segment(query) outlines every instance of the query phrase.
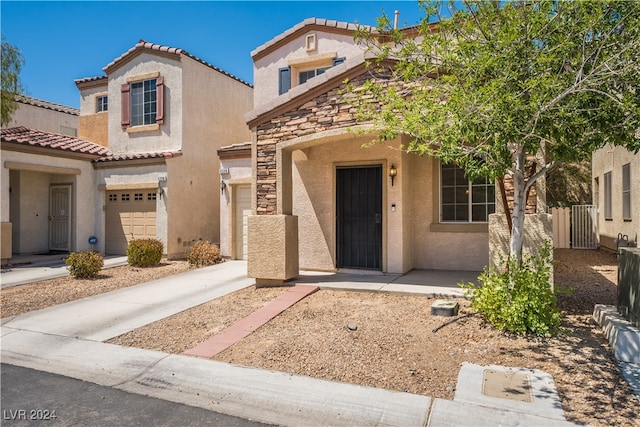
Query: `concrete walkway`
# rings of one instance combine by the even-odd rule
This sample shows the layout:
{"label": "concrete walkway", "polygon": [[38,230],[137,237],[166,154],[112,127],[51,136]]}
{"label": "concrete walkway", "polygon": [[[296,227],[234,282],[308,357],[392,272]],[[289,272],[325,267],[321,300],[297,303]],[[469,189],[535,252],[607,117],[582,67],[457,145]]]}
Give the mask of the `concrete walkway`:
{"label": "concrete walkway", "polygon": [[[537,399],[512,409],[507,401],[506,409],[485,401],[470,401],[468,396],[449,401],[412,394],[316,379],[302,376],[238,366],[206,359],[120,346],[102,342],[123,333],[250,285],[254,282],[246,277],[246,262],[232,261],[140,285],[29,313],[3,320],[1,329],[2,345],[0,356],[3,363],[54,373],[114,388],[268,423],[283,425],[379,425],[407,426],[474,425],[567,425],[560,407],[549,417]],[[310,281],[324,287],[336,287],[344,289],[393,290],[428,295],[446,295],[447,289],[456,297],[460,289],[439,279],[434,287],[417,284],[421,272],[406,276],[354,276],[341,273],[320,281],[317,274],[307,275],[300,282]],[[458,389],[470,390],[471,395],[482,394],[483,386],[477,374],[486,368],[473,366],[466,369],[476,374],[459,377]],[[552,386],[545,393],[545,400],[556,392]]]}

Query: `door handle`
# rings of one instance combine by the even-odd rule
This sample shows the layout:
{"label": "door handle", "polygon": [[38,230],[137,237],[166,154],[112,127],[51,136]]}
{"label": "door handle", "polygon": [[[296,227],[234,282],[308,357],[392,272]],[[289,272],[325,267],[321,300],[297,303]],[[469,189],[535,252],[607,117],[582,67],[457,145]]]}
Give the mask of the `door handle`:
{"label": "door handle", "polygon": [[376,213],[375,216],[375,222],[376,224],[380,224],[381,222],[381,215],[380,213]]}

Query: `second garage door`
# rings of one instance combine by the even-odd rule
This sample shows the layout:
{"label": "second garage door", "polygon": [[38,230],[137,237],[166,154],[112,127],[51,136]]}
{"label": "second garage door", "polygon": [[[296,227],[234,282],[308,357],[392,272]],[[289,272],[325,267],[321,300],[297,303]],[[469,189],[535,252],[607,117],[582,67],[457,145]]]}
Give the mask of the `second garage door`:
{"label": "second garage door", "polygon": [[105,253],[122,255],[126,254],[127,244],[133,239],[156,238],[156,189],[140,190],[129,190],[107,191]]}

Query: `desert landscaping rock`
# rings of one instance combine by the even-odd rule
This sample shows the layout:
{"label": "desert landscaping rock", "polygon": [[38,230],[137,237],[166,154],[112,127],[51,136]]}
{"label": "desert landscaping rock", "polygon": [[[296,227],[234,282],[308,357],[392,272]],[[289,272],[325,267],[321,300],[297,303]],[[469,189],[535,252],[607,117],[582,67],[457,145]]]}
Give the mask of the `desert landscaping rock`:
{"label": "desert landscaping rock", "polygon": [[[320,290],[287,310],[246,338],[213,358],[225,362],[337,381],[410,392],[441,399],[453,400],[458,373],[463,362],[481,365],[497,365],[542,370],[553,376],[567,420],[592,425],[637,426],[638,404],[629,386],[622,376],[606,339],[591,316],[595,303],[616,304],[616,255],[597,251],[556,250],[555,284],[563,288],[575,287],[573,296],[559,296],[559,304],[566,316],[562,323],[568,334],[552,339],[518,338],[496,331],[484,323],[479,315],[469,316],[471,311],[468,300],[456,299],[460,309],[457,317],[430,316],[430,307],[435,299],[399,294]],[[193,347],[276,298],[288,288],[247,288],[146,326],[108,341],[117,344],[178,354]],[[347,325],[356,325],[358,330],[350,331]],[[131,272],[125,269],[120,273],[131,276]],[[70,290],[75,283],[68,277]]]}

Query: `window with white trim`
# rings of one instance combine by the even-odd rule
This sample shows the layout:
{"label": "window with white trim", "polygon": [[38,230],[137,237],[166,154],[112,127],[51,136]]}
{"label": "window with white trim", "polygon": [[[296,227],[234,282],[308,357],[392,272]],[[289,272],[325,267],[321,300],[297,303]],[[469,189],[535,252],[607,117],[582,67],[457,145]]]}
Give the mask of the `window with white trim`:
{"label": "window with white trim", "polygon": [[604,174],[604,218],[608,220],[612,220],[612,173],[608,172]]}
{"label": "window with white trim", "polygon": [[467,223],[488,222],[488,215],[495,212],[495,185],[489,178],[480,178],[470,181],[465,175],[464,170],[454,165],[441,165],[440,172],[440,222],[446,222]]}
{"label": "window with white trim", "polygon": [[96,99],[96,112],[99,112],[108,111],[108,97],[107,95],[103,95],[101,96],[97,96]]}
{"label": "window with white trim", "polygon": [[631,176],[630,163],[629,163],[622,166],[622,204],[623,220],[628,221],[632,219],[631,212]]}

